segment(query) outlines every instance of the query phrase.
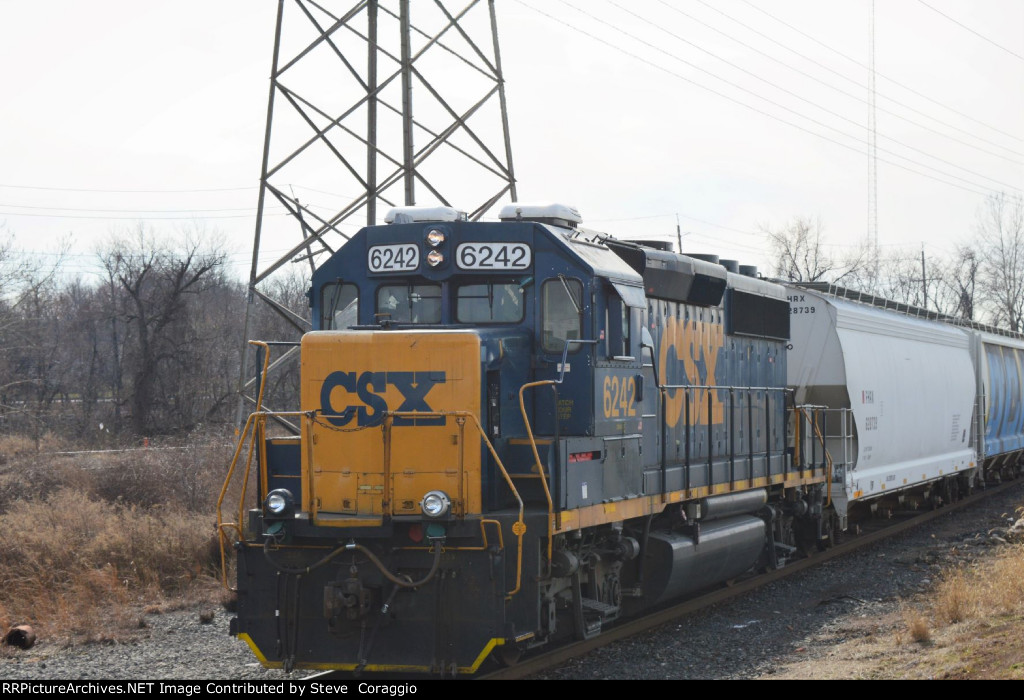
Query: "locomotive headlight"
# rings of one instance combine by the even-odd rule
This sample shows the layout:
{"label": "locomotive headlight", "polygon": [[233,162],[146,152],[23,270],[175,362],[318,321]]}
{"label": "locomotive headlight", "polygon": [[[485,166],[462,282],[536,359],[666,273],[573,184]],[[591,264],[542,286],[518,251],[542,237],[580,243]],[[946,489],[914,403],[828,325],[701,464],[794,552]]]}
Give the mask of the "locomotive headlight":
{"label": "locomotive headlight", "polygon": [[278,518],[286,518],[292,516],[294,512],[294,499],[291,493],[286,489],[275,489],[268,494],[264,502],[264,507],[266,515]]}
{"label": "locomotive headlight", "polygon": [[432,518],[440,518],[446,516],[450,510],[451,502],[448,496],[442,491],[435,490],[427,493],[420,502],[420,506],[425,516]]}
{"label": "locomotive headlight", "polygon": [[444,259],[443,253],[442,255],[438,250],[433,250],[428,253],[427,257],[427,261],[430,265],[435,267],[441,263]]}
{"label": "locomotive headlight", "polygon": [[426,241],[432,248],[436,248],[442,244],[446,240],[446,236],[444,232],[438,229],[430,229],[426,235]]}

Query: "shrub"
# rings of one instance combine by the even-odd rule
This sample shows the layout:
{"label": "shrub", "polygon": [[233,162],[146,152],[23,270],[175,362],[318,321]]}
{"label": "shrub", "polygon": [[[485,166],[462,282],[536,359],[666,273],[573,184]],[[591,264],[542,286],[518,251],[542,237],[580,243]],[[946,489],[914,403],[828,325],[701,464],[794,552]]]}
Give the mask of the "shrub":
{"label": "shrub", "polygon": [[84,619],[93,618],[88,611],[101,606],[180,593],[199,577],[213,572],[220,562],[212,556],[217,545],[211,517],[173,508],[146,508],[120,503],[109,503],[76,489],[64,488],[40,499],[15,502],[0,518],[5,537],[0,543],[0,612],[10,625],[28,621],[32,624],[81,630]]}
{"label": "shrub", "polygon": [[977,597],[972,581],[973,577],[964,568],[957,568],[945,576],[938,586],[936,591],[935,606],[937,615],[949,623],[956,623],[971,618],[977,606]]}

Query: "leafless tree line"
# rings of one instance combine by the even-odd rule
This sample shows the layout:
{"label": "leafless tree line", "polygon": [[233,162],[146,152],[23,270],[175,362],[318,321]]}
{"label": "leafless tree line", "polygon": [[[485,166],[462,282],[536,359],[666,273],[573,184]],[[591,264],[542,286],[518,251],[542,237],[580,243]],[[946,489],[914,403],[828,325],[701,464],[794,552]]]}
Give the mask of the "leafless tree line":
{"label": "leafless tree line", "polygon": [[954,250],[943,255],[918,251],[881,249],[866,239],[852,246],[836,247],[826,240],[823,224],[818,218],[796,217],[781,227],[760,226],[770,243],[775,277],[789,281],[828,282],[957,318],[987,323],[1014,331],[1024,331],[1024,196],[997,194],[989,197],[980,209],[975,227]]}
{"label": "leafless tree line", "polygon": [[[195,232],[161,238],[143,227],[113,237],[95,253],[101,275],[69,278],[60,262],[46,265],[17,253],[0,227],[0,433],[27,436],[39,443],[51,435],[75,444],[96,444],[146,436],[180,434],[213,425],[232,426],[237,406],[236,386],[244,331],[245,285],[228,274],[225,252]],[[1016,331],[1024,330],[1024,201],[1020,196],[997,195],[986,200],[971,236],[946,257],[909,251],[882,254],[871,242],[841,247],[829,245],[821,221],[799,216],[780,228],[762,227],[771,245],[776,277],[794,281],[826,281],[956,317],[990,323]],[[300,316],[308,315],[308,269],[297,264],[294,274],[280,277],[270,295]],[[292,362],[273,372],[268,400],[274,407],[291,408],[297,405],[297,366]],[[269,340],[295,340],[296,330],[267,305],[257,305],[253,337]]]}
{"label": "leafless tree line", "polygon": [[[158,435],[177,435],[215,425],[231,425],[235,417],[239,360],[244,329],[245,285],[228,274],[225,252],[196,232],[161,237],[142,227],[113,237],[96,252],[99,275],[71,277],[64,273],[63,260],[46,265],[14,251],[9,233],[0,242],[0,433],[31,437],[37,445],[51,437],[58,443],[99,445]],[[293,276],[283,276],[271,290],[277,300],[300,315],[308,315],[307,282],[298,272]],[[266,305],[256,306],[255,336],[268,340],[293,340],[296,332]],[[297,367],[285,367],[275,374],[276,400],[297,405]]]}

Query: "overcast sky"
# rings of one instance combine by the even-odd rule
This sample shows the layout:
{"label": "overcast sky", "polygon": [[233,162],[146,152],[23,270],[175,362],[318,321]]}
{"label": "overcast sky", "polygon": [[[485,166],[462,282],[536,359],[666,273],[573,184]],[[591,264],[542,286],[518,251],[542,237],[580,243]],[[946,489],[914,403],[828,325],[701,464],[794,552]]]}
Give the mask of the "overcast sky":
{"label": "overcast sky", "polygon": [[[628,237],[674,236],[678,219],[686,252],[715,253],[768,269],[767,242],[759,227],[783,225],[794,216],[817,217],[835,248],[860,242],[868,233],[870,0],[496,0],[508,100],[513,157],[521,200],[564,202],[578,207],[588,227]],[[66,236],[73,242],[70,271],[96,270],[93,252],[107,236],[142,223],[168,233],[192,224],[217,233],[241,272],[251,256],[276,7],[274,0],[0,0],[0,223],[27,251],[50,255]],[[875,8],[878,236],[886,250],[943,255],[972,237],[980,204],[993,192],[1019,194],[1024,187],[1024,1],[1012,0],[883,0]],[[281,251],[295,242],[270,238],[263,246]]]}

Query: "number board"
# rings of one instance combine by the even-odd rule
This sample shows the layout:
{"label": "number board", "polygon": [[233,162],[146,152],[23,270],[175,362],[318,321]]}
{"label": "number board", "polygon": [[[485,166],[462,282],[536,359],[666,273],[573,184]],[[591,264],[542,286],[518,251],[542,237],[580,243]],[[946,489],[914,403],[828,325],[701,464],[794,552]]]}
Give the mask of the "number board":
{"label": "number board", "polygon": [[477,242],[475,243],[462,243],[457,247],[456,256],[456,262],[459,268],[466,270],[523,270],[529,268],[532,262],[532,251],[526,243],[500,242]]}
{"label": "number board", "polygon": [[635,376],[621,377],[613,375],[604,377],[603,384],[603,414],[606,419],[633,417],[637,416],[637,386]]}
{"label": "number board", "polygon": [[402,244],[371,246],[368,252],[368,268],[370,272],[388,272],[411,271],[419,268],[419,249],[417,245],[409,243]]}

